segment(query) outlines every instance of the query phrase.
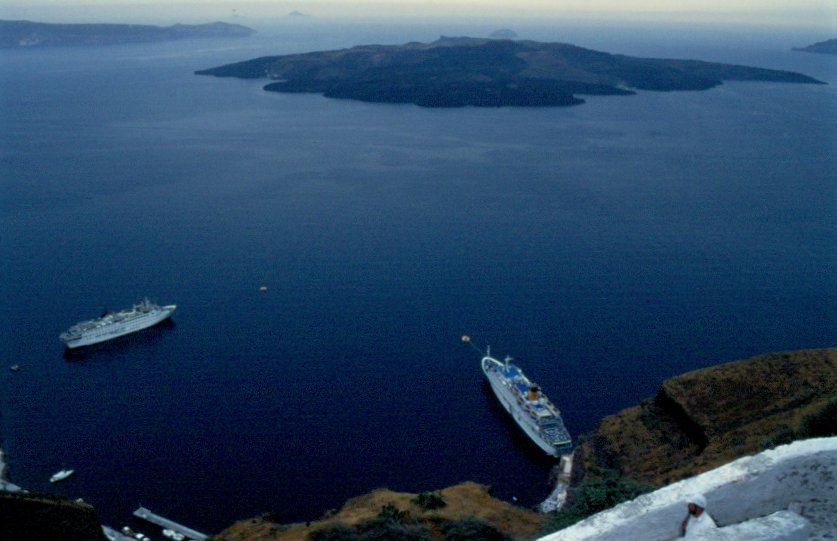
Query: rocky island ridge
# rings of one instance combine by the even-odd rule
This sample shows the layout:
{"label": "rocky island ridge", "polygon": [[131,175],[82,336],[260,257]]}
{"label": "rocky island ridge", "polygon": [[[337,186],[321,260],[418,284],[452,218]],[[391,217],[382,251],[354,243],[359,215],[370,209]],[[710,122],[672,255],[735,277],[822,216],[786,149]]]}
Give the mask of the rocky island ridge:
{"label": "rocky island ridge", "polygon": [[105,24],[87,23],[65,24],[35,22],[23,20],[0,20],[0,48],[25,48],[59,46],[86,46],[157,42],[183,39],[248,37],[253,34],[254,30],[241,25],[218,22],[194,25],[177,24],[165,27],[150,25],[128,24]]}
{"label": "rocky island ridge", "polygon": [[837,38],[827,40],[811,44],[804,47],[793,48],[794,51],[806,52],[822,54],[837,54]]}
{"label": "rocky island ridge", "polygon": [[263,88],[268,91],[292,93],[320,93],[327,97],[386,103],[410,103],[425,107],[568,106],[585,102],[577,95],[632,95],[638,90],[660,91],[707,90],[728,81],[762,81],[809,84],[826,84],[811,77],[793,72],[693,60],[641,58],[592,50],[565,43],[550,43],[522,40],[459,37],[443,37],[431,43],[412,42],[402,45],[364,45],[346,49],[264,57],[197,71],[199,75],[274,80]]}

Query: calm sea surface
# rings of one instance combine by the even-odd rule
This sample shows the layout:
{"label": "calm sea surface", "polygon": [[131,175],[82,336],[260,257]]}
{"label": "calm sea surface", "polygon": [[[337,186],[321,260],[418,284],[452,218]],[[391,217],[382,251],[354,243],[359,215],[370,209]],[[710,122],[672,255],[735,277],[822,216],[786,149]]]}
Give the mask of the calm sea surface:
{"label": "calm sea surface", "polygon": [[[285,521],[314,519],[354,495],[382,486],[415,493],[469,480],[492,485],[497,496],[529,506],[546,497],[551,463],[512,425],[483,384],[478,353],[460,343],[462,333],[499,355],[511,354],[560,406],[572,434],[592,430],[601,418],[653,394],[664,377],[769,351],[831,346],[837,343],[835,256],[837,65],[835,58],[789,51],[827,36],[724,34],[722,40],[672,31],[534,29],[520,36],[646,56],[696,58],[796,70],[830,82],[829,86],[731,82],[710,91],[593,98],[574,108],[434,110],[262,92],[262,82],[196,77],[192,71],[255,56],[434,38],[442,33],[487,35],[486,29],[451,28],[335,27],[312,25],[262,33],[249,40],[2,52],[0,62],[0,432],[13,481],[32,490],[51,490],[92,502],[104,522],[121,527],[139,504],[208,532],[269,510]],[[179,305],[171,323],[65,360],[58,334],[77,321],[145,298]],[[58,487],[48,484],[49,475],[68,466],[77,474]]]}

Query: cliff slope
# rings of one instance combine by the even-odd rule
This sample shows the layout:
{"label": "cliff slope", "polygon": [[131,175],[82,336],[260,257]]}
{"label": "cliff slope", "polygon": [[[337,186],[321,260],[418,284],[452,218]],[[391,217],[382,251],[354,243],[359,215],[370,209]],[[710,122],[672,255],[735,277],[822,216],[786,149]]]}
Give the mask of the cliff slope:
{"label": "cliff slope", "polygon": [[804,416],[820,410],[837,395],[837,348],[767,354],[687,373],[665,381],[655,397],[645,400],[641,404],[605,418],[596,432],[578,449],[587,468],[598,466],[610,468],[637,481],[654,485],[670,483],[717,467],[738,457],[760,451],[765,439],[786,427],[796,427]]}
{"label": "cliff slope", "polygon": [[63,539],[77,541],[107,541],[92,506],[51,495],[16,492],[0,492],[0,539],[9,541],[18,540],[58,540]]}
{"label": "cliff slope", "polygon": [[379,489],[368,494],[351,499],[337,512],[327,514],[323,519],[307,524],[297,524],[283,525],[272,522],[264,517],[239,522],[214,536],[211,541],[279,541],[306,540],[311,533],[341,524],[354,526],[377,517],[384,506],[392,505],[419,525],[428,529],[433,536],[439,537],[439,528],[447,521],[456,521],[475,517],[490,523],[503,532],[517,539],[531,539],[536,535],[544,521],[545,516],[509,504],[493,498],[488,487],[474,483],[467,482],[439,491],[446,504],[443,508],[426,512],[414,502],[416,494],[394,492],[386,489]]}

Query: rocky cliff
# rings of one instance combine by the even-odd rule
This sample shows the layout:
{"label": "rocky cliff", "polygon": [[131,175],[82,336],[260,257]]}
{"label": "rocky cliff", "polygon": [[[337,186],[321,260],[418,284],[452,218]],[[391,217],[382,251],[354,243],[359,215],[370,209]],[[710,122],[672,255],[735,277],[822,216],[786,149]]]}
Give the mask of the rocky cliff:
{"label": "rocky cliff", "polygon": [[588,437],[578,451],[587,467],[607,467],[640,482],[656,485],[670,483],[717,467],[738,457],[758,452],[767,440],[782,430],[793,430],[805,416],[821,410],[837,395],[837,348],[768,354],[687,373],[665,381],[656,395],[631,408],[605,418],[596,432]]}
{"label": "rocky cliff", "polygon": [[93,508],[87,504],[50,495],[19,492],[0,492],[0,539],[7,541],[22,540],[65,540],[82,541],[107,541]]}

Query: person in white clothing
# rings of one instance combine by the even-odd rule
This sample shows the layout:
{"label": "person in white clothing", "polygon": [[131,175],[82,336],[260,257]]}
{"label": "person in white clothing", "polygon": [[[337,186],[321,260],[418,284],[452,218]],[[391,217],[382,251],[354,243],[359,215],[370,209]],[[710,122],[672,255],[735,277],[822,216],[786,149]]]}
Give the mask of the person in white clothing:
{"label": "person in white clothing", "polygon": [[700,494],[696,494],[687,499],[688,514],[681,524],[681,535],[686,538],[694,536],[701,532],[717,528],[716,524],[712,518],[706,510],[707,503],[705,497]]}

